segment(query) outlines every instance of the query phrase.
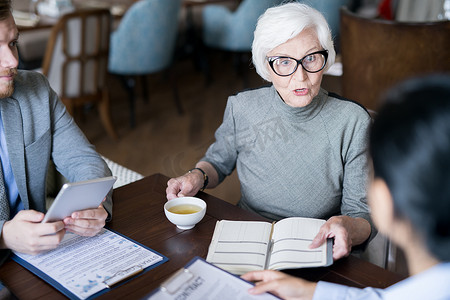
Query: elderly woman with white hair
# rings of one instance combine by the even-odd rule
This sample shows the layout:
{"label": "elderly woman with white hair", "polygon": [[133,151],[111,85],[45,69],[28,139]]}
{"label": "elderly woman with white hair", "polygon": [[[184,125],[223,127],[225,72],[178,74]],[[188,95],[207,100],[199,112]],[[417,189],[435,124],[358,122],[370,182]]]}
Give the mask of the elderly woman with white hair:
{"label": "elderly woman with white hair", "polygon": [[269,86],[243,92],[229,98],[222,123],[215,133],[215,141],[194,168],[183,175],[169,180],[166,192],[169,200],[177,197],[194,195],[200,190],[215,187],[236,168],[241,186],[241,197],[238,206],[273,220],[296,216],[327,219],[310,247],[318,247],[328,238],[334,238],[333,257],[338,259],[349,254],[353,246],[362,244],[375,234],[372,224],[366,199],[366,187],[369,173],[367,151],[368,129],[372,119],[367,111],[357,103],[344,99],[321,88],[323,74],[335,61],[335,52],[330,30],[323,15],[309,6],[298,3],[287,3],[267,10],[258,20],[252,48],[253,62],[259,75],[273,84]]}

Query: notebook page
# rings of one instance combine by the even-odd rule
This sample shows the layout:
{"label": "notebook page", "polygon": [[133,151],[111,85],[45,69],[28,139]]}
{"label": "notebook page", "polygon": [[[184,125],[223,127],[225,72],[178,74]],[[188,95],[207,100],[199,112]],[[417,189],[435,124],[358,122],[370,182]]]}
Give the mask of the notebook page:
{"label": "notebook page", "polygon": [[309,249],[309,246],[321,227],[325,222],[324,220],[307,218],[294,217],[281,220],[274,225],[274,230],[272,238],[273,242],[269,265],[268,269],[284,269],[291,268],[312,267],[325,265],[326,261],[326,243],[317,249]]}
{"label": "notebook page", "polygon": [[248,271],[264,269],[270,237],[271,228],[272,224],[265,222],[243,221],[231,221],[223,220],[217,222],[212,241],[208,252],[207,261],[234,274],[243,274]]}

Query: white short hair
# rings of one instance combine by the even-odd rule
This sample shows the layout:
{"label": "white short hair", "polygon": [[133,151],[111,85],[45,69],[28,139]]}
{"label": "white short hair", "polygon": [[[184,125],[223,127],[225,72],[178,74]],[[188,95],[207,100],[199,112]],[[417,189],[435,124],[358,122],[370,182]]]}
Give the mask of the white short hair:
{"label": "white short hair", "polygon": [[254,38],[252,46],[252,60],[258,74],[267,81],[270,81],[269,65],[266,62],[267,53],[275,48],[300,34],[304,29],[311,28],[315,30],[320,44],[325,50],[328,50],[328,59],[325,67],[325,71],[334,63],[336,54],[334,48],[331,32],[327,22],[323,15],[315,9],[307,5],[296,2],[292,2],[273,7],[266,10],[264,14],[259,17],[254,34]]}

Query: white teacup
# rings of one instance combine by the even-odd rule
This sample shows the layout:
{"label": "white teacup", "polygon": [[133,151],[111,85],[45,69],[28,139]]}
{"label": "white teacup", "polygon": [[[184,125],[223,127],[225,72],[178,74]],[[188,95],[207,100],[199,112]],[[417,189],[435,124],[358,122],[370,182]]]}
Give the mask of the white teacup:
{"label": "white teacup", "polygon": [[201,221],[204,216],[206,212],[206,203],[201,199],[194,197],[181,197],[169,201],[165,203],[164,207],[164,211],[166,216],[171,223],[175,224],[178,228],[183,230],[192,229],[197,223]]}

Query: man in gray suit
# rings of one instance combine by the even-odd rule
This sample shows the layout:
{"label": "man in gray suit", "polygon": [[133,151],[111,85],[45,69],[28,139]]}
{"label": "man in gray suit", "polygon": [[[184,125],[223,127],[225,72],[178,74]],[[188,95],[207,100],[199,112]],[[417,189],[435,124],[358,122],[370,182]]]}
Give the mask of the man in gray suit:
{"label": "man in gray suit", "polygon": [[10,250],[34,254],[57,247],[67,230],[83,236],[92,236],[98,233],[112,214],[111,190],[102,205],[95,209],[76,212],[62,221],[47,223],[40,223],[44,217],[46,193],[46,176],[50,159],[54,162],[58,171],[72,182],[108,176],[112,174],[106,164],[87,140],[52,89],[44,76],[35,72],[17,70],[18,62],[18,54],[17,45],[19,33],[11,13],[11,0],[0,0],[0,157],[1,161],[0,172],[0,249],[8,249],[0,251],[0,262],[5,259]]}

